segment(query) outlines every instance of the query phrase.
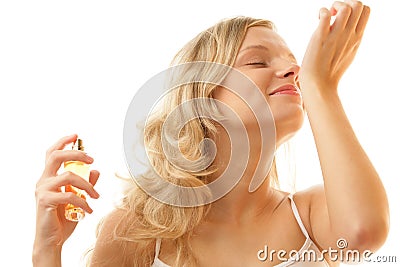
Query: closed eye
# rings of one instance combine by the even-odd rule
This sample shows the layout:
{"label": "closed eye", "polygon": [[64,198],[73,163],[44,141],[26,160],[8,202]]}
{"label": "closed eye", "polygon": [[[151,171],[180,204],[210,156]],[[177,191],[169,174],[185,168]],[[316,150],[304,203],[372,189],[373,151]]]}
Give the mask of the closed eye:
{"label": "closed eye", "polygon": [[251,62],[244,65],[253,66],[260,66],[264,67],[268,66],[268,64],[264,62]]}

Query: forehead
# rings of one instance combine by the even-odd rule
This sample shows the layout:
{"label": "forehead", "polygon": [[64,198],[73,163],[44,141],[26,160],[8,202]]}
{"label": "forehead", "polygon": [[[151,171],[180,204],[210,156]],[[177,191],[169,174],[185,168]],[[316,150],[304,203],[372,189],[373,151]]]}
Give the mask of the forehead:
{"label": "forehead", "polygon": [[244,39],[242,44],[240,50],[246,49],[246,47],[257,45],[263,45],[271,49],[275,48],[278,49],[282,49],[289,50],[288,46],[287,45],[283,39],[274,31],[266,27],[260,26],[256,26],[254,27],[250,27],[247,32]]}

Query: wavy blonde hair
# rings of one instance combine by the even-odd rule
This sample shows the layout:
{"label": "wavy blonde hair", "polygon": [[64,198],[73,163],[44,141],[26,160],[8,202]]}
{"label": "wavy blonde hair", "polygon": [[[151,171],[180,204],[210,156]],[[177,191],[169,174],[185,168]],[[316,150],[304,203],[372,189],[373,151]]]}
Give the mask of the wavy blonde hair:
{"label": "wavy blonde hair", "polygon": [[[115,227],[113,239],[120,241],[124,244],[122,250],[126,250],[130,242],[135,242],[136,251],[132,253],[124,252],[126,256],[125,262],[133,262],[134,266],[149,266],[153,263],[155,248],[155,240],[159,238],[173,241],[177,255],[173,266],[195,266],[197,261],[194,256],[189,242],[194,230],[206,216],[211,204],[194,207],[179,207],[162,203],[150,196],[131,181],[132,186],[126,189],[121,205],[117,208],[124,210],[124,214]],[[217,170],[209,167],[199,171],[186,171],[172,163],[166,158],[161,140],[163,125],[168,115],[179,105],[189,100],[197,98],[212,98],[212,93],[218,85],[196,82],[195,83],[179,85],[168,97],[168,101],[163,102],[162,107],[152,114],[144,127],[144,143],[151,166],[148,171],[141,176],[136,178],[151,183],[152,188],[157,188],[157,179],[153,178],[155,172],[165,180],[173,184],[185,187],[197,187],[207,183],[207,177]],[[233,66],[247,31],[250,27],[260,26],[275,30],[272,22],[266,20],[247,17],[236,17],[223,20],[199,34],[182,48],[173,59],[171,66],[184,63],[204,61]],[[199,144],[206,138],[213,138],[217,132],[215,125],[211,120],[200,116],[187,122],[179,133],[178,144],[183,157],[193,160],[199,159],[204,153],[194,144]],[[269,177],[270,182],[277,187],[277,173],[274,161]],[[179,198],[179,191],[166,188],[159,188],[172,198]],[[194,114],[201,114],[201,109],[214,108],[211,106],[195,106],[191,107]],[[226,73],[218,74],[223,77]],[[193,196],[201,198],[205,196]]]}

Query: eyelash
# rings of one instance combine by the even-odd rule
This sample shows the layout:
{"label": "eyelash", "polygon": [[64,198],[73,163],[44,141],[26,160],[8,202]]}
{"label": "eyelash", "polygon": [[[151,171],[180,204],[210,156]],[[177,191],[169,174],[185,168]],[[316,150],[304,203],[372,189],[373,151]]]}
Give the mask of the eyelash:
{"label": "eyelash", "polygon": [[253,66],[268,66],[268,64],[264,62],[249,62],[251,63],[247,63],[246,65]]}

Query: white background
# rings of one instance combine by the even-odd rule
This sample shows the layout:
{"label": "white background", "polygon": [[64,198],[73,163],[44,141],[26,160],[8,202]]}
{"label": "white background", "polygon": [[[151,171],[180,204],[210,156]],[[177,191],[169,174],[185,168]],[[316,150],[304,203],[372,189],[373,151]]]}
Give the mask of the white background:
{"label": "white background", "polygon": [[[102,172],[97,188],[103,198],[90,202],[95,212],[81,222],[73,236],[66,242],[63,252],[63,266],[82,266],[81,255],[95,240],[95,228],[99,219],[112,209],[113,201],[117,198],[121,183],[114,175],[115,171],[125,171],[122,149],[122,129],[126,110],[137,89],[152,76],[166,68],[175,53],[196,34],[224,18],[239,15],[253,16],[272,20],[300,62],[311,34],[318,23],[318,13],[320,6],[330,7],[332,2],[327,0],[241,1],[96,1],[1,1],[0,6],[0,155],[2,189],[0,195],[2,206],[0,236],[1,266],[30,266],[35,219],[34,188],[43,168],[45,150],[62,136],[77,132],[86,142],[87,151],[96,159],[93,166]],[[400,254],[394,249],[399,246],[399,164],[399,143],[400,88],[398,82],[400,57],[398,35],[400,25],[398,18],[399,2],[394,0],[372,1],[365,2],[371,6],[372,12],[363,42],[354,63],[341,82],[340,94],[349,117],[360,140],[381,176],[388,193],[391,211],[391,231],[387,241],[378,254],[387,256],[395,255],[400,262]],[[294,141],[297,171],[297,190],[322,182],[315,148],[307,121]],[[387,264],[364,264],[368,266],[395,266]],[[285,177],[281,177],[285,187]]]}

